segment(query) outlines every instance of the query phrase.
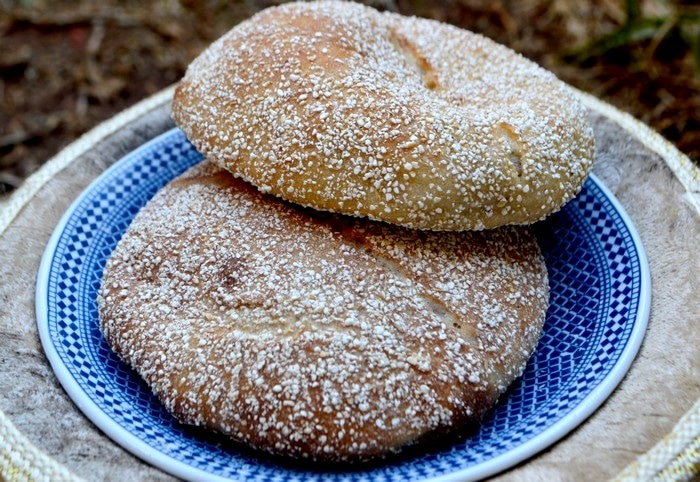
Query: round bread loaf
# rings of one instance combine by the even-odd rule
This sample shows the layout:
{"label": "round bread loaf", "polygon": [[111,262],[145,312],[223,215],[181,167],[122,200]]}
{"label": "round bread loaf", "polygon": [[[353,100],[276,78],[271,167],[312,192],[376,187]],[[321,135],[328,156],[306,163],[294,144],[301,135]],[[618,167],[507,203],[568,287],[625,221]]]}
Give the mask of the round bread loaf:
{"label": "round bread loaf", "polygon": [[196,147],[210,159],[264,191],[312,208],[376,219],[412,228],[436,230],[481,229],[536,221],[556,210],[579,191],[593,161],[594,139],[584,111],[567,86],[537,65],[487,38],[439,22],[384,13],[350,2],[293,3],[266,10],[237,26],[213,44],[191,64],[176,91],[173,104],[173,117]]}
{"label": "round bread loaf", "polygon": [[330,461],[357,461],[379,456],[438,434],[442,435],[478,421],[506,388],[521,373],[540,336],[548,300],[547,273],[537,244],[527,227],[508,227],[482,232],[423,232],[367,220],[309,210],[264,194],[212,163],[201,164],[166,186],[138,214],[106,264],[98,304],[102,331],[111,347],[144,378],[169,411],[184,423],[208,427],[253,447],[282,455]]}

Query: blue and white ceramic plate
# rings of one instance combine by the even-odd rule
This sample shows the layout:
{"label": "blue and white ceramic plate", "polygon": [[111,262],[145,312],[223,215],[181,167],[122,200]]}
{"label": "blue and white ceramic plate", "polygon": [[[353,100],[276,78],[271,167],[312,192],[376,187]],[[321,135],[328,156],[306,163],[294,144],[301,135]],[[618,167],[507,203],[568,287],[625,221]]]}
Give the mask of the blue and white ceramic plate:
{"label": "blue and white ceramic plate", "polygon": [[551,305],[540,344],[521,379],[514,384],[477,432],[450,446],[409,455],[371,466],[323,468],[272,459],[227,443],[223,439],[180,425],[167,413],[140,378],[112,353],[99,331],[96,298],[105,262],[139,209],[167,182],[202,159],[178,129],[173,129],[136,150],[105,172],[77,199],[56,228],[43,257],[37,284],[37,316],[42,345],[59,379],[80,410],[117,443],[153,465],[182,478],[218,480],[371,481],[399,481],[425,479],[466,480],[491,476],[541,451],[581,423],[608,397],[627,371],[641,343],[646,328],[650,299],[650,279],[645,253],[631,221],[616,200],[594,176],[589,177],[580,195],[535,228],[548,266],[551,288]]}

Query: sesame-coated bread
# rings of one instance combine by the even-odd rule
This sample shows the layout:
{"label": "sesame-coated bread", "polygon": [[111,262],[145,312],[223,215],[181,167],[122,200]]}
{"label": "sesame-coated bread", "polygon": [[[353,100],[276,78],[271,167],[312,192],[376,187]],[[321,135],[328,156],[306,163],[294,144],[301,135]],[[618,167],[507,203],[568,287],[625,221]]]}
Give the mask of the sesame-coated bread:
{"label": "sesame-coated bread", "polygon": [[380,220],[412,228],[436,230],[484,229],[503,225],[531,223],[558,209],[579,191],[593,162],[594,140],[585,112],[566,85],[532,62],[482,36],[434,21],[381,12],[352,2],[325,1],[313,3],[294,3],[268,9],[241,23],[207,49],[191,65],[175,93],[172,116],[194,145],[207,157],[264,191],[308,207]]}
{"label": "sesame-coated bread", "polygon": [[521,372],[538,341],[548,303],[547,273],[538,245],[527,227],[507,227],[481,232],[442,232],[418,231],[374,221],[306,209],[263,193],[210,162],[204,162],[168,184],[140,211],[106,264],[98,301],[101,328],[110,346],[145,379],[167,409],[183,422],[207,427],[248,445],[280,455],[329,461],[358,461],[380,456],[421,440],[461,430],[468,424],[477,422]]}

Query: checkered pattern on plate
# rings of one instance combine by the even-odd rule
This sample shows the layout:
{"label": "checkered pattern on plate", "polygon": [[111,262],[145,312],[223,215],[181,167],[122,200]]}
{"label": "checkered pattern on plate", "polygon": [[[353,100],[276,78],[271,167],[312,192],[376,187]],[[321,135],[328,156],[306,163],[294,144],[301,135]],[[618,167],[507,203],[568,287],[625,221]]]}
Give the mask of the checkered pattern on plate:
{"label": "checkered pattern on plate", "polygon": [[176,129],[116,164],[92,188],[72,214],[56,245],[48,281],[48,329],[56,351],[77,384],[118,430],[129,433],[165,457],[209,475],[245,480],[345,480],[400,481],[442,475],[477,467],[532,441],[569,416],[612,371],[631,333],[639,303],[639,257],[625,223],[596,182],[589,178],[579,196],[557,213],[535,227],[548,266],[551,288],[551,304],[541,341],[523,376],[513,385],[477,433],[454,445],[403,457],[378,466],[332,471],[290,465],[222,443],[222,439],[179,424],[166,412],[144,383],[112,353],[99,332],[96,299],[104,264],[139,208],[164,184],[202,158]]}

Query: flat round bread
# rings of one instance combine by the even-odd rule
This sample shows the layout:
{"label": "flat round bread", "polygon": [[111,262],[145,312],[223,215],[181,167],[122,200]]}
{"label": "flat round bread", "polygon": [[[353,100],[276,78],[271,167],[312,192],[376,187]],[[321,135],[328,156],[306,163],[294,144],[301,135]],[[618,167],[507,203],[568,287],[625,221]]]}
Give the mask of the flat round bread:
{"label": "flat round bread", "polygon": [[383,13],[352,2],[292,3],[262,11],[215,42],[191,64],[176,91],[173,104],[173,117],[196,147],[210,159],[263,190],[294,202],[322,210],[372,218],[407,227],[435,230],[487,229],[507,224],[526,224],[540,219],[559,208],[579,191],[593,162],[594,138],[584,110],[567,86],[534,63],[485,37],[438,22]]}
{"label": "flat round bread", "polygon": [[451,433],[479,420],[511,382],[520,375],[539,338],[548,303],[548,277],[538,245],[526,227],[508,227],[482,232],[424,232],[357,218],[317,212],[268,196],[207,161],[166,185],[134,219],[106,265],[98,302],[101,328],[111,347],[145,379],[164,405],[182,422],[207,427],[251,446],[281,455],[331,461],[370,459],[439,434]]}

